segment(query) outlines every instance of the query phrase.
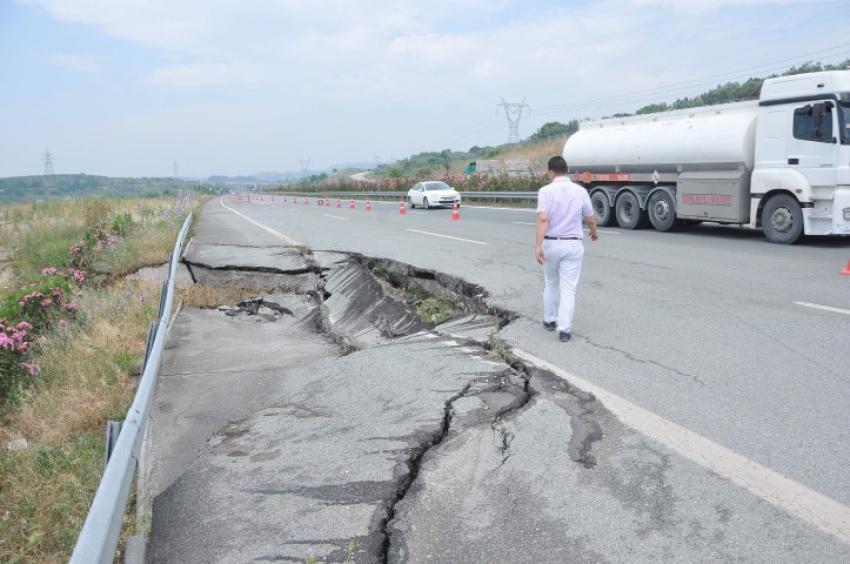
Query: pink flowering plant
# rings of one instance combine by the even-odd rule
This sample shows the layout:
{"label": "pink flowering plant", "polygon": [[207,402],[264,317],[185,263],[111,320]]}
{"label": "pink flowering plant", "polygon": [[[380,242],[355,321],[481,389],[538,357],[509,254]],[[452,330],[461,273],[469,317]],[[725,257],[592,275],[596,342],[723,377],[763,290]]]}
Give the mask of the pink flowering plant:
{"label": "pink flowering plant", "polygon": [[53,267],[44,267],[40,279],[7,294],[0,302],[0,403],[5,402],[24,381],[38,376],[38,366],[31,361],[31,354],[34,348],[44,341],[46,332],[55,321],[66,321],[77,315],[78,307],[72,300],[72,289],[79,284],[78,278],[84,279],[84,274],[80,273],[75,277],[73,268],[66,272]]}
{"label": "pink flowering plant", "polygon": [[105,252],[114,250],[124,237],[128,235],[136,225],[130,213],[124,212],[107,218],[86,229],[80,239],[69,248],[69,263],[71,267],[84,270],[92,268],[103,256]]}

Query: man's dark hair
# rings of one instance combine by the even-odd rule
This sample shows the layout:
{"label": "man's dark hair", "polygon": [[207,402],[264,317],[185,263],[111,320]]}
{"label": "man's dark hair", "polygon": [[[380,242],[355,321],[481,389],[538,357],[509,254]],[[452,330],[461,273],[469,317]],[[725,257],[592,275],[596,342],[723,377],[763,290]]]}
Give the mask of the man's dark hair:
{"label": "man's dark hair", "polygon": [[554,156],[548,160],[548,170],[555,173],[560,174],[567,174],[568,166],[564,158],[560,156]]}

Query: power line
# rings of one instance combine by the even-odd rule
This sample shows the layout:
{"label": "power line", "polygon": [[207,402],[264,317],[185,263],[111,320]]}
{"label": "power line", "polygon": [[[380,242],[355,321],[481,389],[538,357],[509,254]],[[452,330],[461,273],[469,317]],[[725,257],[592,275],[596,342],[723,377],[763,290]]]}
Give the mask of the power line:
{"label": "power line", "polygon": [[509,128],[508,143],[515,143],[519,142],[519,125],[522,115],[523,109],[530,107],[525,103],[525,99],[521,102],[518,103],[514,102],[511,103],[507,102],[502,97],[502,102],[496,105],[504,108]]}
{"label": "power line", "polygon": [[43,165],[43,175],[46,176],[54,175],[54,162],[52,154],[46,147],[42,157]]}

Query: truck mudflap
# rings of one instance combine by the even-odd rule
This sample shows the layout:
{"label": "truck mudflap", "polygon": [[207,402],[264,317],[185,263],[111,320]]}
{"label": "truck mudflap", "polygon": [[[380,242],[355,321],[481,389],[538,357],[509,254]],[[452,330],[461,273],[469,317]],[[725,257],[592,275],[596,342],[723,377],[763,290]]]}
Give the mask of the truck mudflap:
{"label": "truck mudflap", "polygon": [[835,189],[832,200],[815,200],[812,206],[803,209],[804,231],[805,235],[850,235],[850,186],[839,186]]}

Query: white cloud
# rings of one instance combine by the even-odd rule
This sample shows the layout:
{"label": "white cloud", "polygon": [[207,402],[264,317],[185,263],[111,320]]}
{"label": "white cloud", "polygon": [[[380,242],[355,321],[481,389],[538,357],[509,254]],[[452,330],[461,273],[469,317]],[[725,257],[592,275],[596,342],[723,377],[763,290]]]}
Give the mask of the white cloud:
{"label": "white cloud", "polygon": [[93,56],[76,53],[53,53],[45,57],[44,61],[48,64],[68,70],[85,73],[97,73],[101,71],[101,66],[97,59]]}
{"label": "white cloud", "polygon": [[726,7],[758,6],[771,5],[789,5],[791,4],[816,3],[820,0],[630,0],[635,6],[665,6],[679,12],[690,14],[700,14],[713,11]]}

